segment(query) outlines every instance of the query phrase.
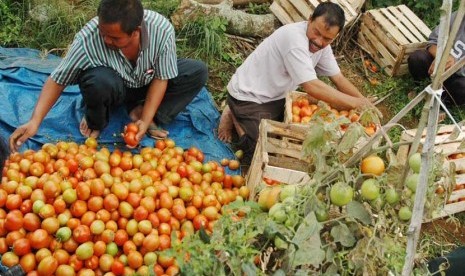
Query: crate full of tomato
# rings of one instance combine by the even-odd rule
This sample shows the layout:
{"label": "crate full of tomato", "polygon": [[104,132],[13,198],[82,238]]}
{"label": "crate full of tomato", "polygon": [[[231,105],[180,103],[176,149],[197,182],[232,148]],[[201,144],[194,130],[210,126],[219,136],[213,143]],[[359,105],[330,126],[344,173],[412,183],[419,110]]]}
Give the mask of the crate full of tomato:
{"label": "crate full of tomato", "polygon": [[[362,112],[354,109],[350,110],[339,110],[334,108],[327,104],[310,97],[307,93],[296,91],[291,91],[286,94],[285,107],[284,122],[292,124],[308,124],[315,116],[326,117],[329,112],[333,114],[337,118],[341,117],[347,119],[346,123],[341,124],[341,130],[345,130],[350,123],[360,122],[363,125],[367,134],[371,136],[376,132],[377,128],[376,120],[368,119],[360,120]],[[325,119],[329,121],[329,118]]]}

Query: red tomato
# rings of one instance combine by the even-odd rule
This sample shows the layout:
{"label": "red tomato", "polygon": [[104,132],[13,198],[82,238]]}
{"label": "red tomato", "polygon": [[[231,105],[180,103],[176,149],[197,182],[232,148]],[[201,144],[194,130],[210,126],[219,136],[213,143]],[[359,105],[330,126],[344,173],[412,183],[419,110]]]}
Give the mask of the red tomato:
{"label": "red tomato", "polygon": [[91,240],[91,235],[90,228],[86,225],[78,225],[73,231],[73,238],[76,242],[81,243],[83,243]]}
{"label": "red tomato", "polygon": [[46,230],[42,229],[38,229],[33,232],[32,233],[30,237],[31,245],[34,249],[47,248],[49,245],[51,241],[51,237],[49,235]]}
{"label": "red tomato", "polygon": [[31,252],[31,250],[30,241],[24,237],[13,242],[13,252],[18,256],[22,256],[27,254]]}
{"label": "red tomato", "polygon": [[124,140],[128,148],[133,148],[137,146],[139,142],[136,138],[136,133],[134,132],[126,132],[123,137]]}
{"label": "red tomato", "polygon": [[125,133],[130,132],[137,133],[139,130],[138,126],[134,123],[132,122],[128,124],[125,127]]}

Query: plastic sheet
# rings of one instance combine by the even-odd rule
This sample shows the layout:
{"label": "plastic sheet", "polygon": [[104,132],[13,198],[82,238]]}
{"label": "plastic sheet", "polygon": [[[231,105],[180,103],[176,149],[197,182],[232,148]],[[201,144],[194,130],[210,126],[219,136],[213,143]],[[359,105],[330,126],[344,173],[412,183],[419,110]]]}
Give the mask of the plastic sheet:
{"label": "plastic sheet", "polygon": [[[33,49],[17,48],[0,48],[0,136],[7,139],[16,128],[29,120],[44,83],[48,76],[60,61],[59,57],[52,55],[46,55],[39,51]],[[207,89],[203,88],[193,101],[168,125],[161,126],[170,132],[170,136],[177,144],[185,149],[195,145],[204,152],[206,161],[210,160],[233,159],[235,155],[228,146],[216,138],[216,129],[218,125],[220,116]],[[21,147],[20,151],[31,149],[37,150],[45,143],[55,143],[59,141],[73,141],[83,144],[86,138],[79,133],[79,123],[83,115],[84,109],[78,86],[68,86],[43,121],[36,135],[32,137]],[[128,150],[125,146],[120,134],[130,119],[126,111],[122,106],[113,111],[109,124],[102,132],[98,140],[100,145],[106,146],[112,150],[116,147]],[[147,136],[141,142],[141,146],[153,146],[155,141]]]}

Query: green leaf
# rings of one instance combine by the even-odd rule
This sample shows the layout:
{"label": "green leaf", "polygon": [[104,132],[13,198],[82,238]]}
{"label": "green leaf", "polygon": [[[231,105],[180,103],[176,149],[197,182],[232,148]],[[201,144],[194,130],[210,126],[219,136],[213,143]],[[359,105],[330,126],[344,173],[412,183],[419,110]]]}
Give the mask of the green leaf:
{"label": "green leaf", "polygon": [[368,212],[362,204],[356,201],[352,201],[347,204],[347,210],[348,216],[356,219],[360,221],[366,225],[368,225],[372,222],[370,213]]}
{"label": "green leaf", "polygon": [[295,267],[301,265],[312,265],[317,267],[324,261],[325,257],[325,251],[321,249],[321,244],[320,231],[322,228],[321,224],[317,220],[313,211],[306,216],[297,230],[292,240],[293,243],[299,246],[297,249],[295,247],[291,247],[289,254],[292,261],[292,266]]}
{"label": "green leaf", "polygon": [[363,135],[364,133],[364,128],[359,124],[350,124],[337,147],[337,151],[345,153],[347,153],[352,149],[353,149],[356,144]]}
{"label": "green leaf", "polygon": [[312,124],[311,129],[308,133],[303,143],[303,147],[306,154],[307,155],[311,154],[311,153],[314,149],[318,149],[325,146],[326,142],[325,139],[325,135],[324,126],[321,124]]}
{"label": "green leaf", "polygon": [[315,267],[319,267],[323,263],[325,259],[325,251],[321,247],[321,240],[318,232],[317,234],[312,236],[307,240],[300,244],[299,243],[299,248],[295,253],[292,265],[294,268],[298,266],[304,265],[311,265]]}
{"label": "green leaf", "polygon": [[349,229],[346,224],[341,224],[336,226],[331,229],[331,235],[334,239],[335,242],[340,242],[343,246],[347,247],[351,247],[355,244],[356,240],[354,236]]}
{"label": "green leaf", "polygon": [[295,244],[299,244],[315,235],[315,234],[319,236],[319,231],[323,228],[319,222],[318,222],[314,213],[315,212],[310,212],[304,219],[298,228],[292,240]]}
{"label": "green leaf", "polygon": [[243,272],[245,273],[243,274],[249,276],[256,275],[257,275],[258,270],[256,266],[249,261],[242,263],[241,267]]}
{"label": "green leaf", "polygon": [[272,275],[273,276],[284,276],[287,274],[281,269],[279,269],[275,271]]}
{"label": "green leaf", "polygon": [[199,235],[201,239],[204,243],[210,243],[210,237],[206,232],[204,228],[205,227],[201,227],[199,231]]}

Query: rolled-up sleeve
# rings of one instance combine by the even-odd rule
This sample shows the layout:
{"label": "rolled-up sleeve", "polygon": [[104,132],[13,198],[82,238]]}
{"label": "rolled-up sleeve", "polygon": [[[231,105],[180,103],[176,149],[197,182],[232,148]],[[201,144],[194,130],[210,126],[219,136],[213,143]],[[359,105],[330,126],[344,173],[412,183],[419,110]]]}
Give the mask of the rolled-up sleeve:
{"label": "rolled-up sleeve", "polygon": [[57,67],[51,74],[51,78],[56,82],[61,85],[67,85],[76,84],[79,76],[82,71],[90,67],[90,64],[84,49],[81,44],[82,44],[81,40],[76,37],[66,55]]}

